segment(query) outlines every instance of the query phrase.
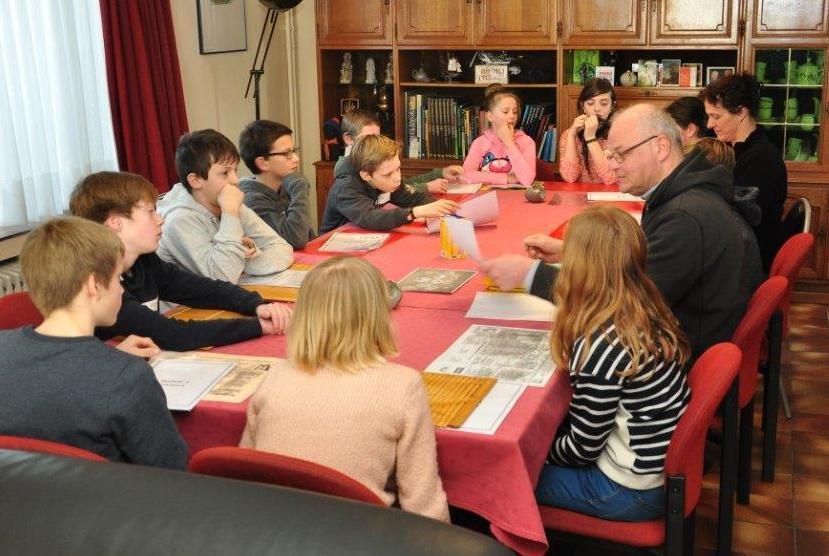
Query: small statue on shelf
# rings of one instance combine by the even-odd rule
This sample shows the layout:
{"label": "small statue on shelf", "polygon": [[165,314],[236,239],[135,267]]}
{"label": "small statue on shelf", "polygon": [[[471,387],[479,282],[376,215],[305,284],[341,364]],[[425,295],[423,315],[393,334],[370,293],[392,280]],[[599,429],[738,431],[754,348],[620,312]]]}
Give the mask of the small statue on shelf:
{"label": "small statue on shelf", "polygon": [[443,77],[447,82],[451,82],[462,77],[463,70],[458,58],[455,54],[450,52],[445,55],[441,55],[441,64],[444,69],[441,72]]}
{"label": "small statue on shelf", "polygon": [[377,84],[375,63],[373,58],[367,58],[366,63],[366,73],[365,84]]}
{"label": "small statue on shelf", "polygon": [[345,52],[343,55],[343,61],[340,70],[340,84],[351,84],[352,82],[353,68],[351,60],[352,56],[350,52]]}
{"label": "small statue on shelf", "polygon": [[393,84],[393,64],[391,59],[389,59],[386,65],[385,72],[384,80],[386,84]]}

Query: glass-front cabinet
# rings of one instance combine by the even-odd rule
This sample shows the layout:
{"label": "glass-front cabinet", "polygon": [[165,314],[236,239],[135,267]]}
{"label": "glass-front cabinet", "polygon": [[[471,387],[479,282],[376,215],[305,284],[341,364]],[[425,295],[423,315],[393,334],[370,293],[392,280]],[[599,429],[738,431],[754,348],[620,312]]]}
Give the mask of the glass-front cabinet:
{"label": "glass-front cabinet", "polygon": [[795,48],[757,48],[754,52],[754,74],[764,85],[760,93],[758,121],[766,130],[769,137],[777,146],[790,169],[799,172],[822,171],[829,165],[826,152],[822,152],[826,125],[825,49]]}

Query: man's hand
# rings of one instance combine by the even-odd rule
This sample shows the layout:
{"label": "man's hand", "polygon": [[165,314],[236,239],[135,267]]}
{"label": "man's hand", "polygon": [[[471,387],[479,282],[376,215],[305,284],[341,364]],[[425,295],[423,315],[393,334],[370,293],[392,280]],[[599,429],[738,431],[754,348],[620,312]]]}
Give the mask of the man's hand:
{"label": "man's hand", "polygon": [[434,194],[443,194],[447,192],[448,186],[448,180],[444,178],[438,178],[427,183],[427,189],[429,193]]}
{"label": "man's hand", "polygon": [[480,269],[485,275],[492,279],[501,290],[508,291],[523,285],[528,273],[534,262],[533,260],[521,255],[513,254],[505,254],[493,259],[489,259],[481,262]]}
{"label": "man's hand", "polygon": [[220,190],[217,201],[222,213],[238,217],[240,213],[240,208],[244,199],[244,193],[238,187],[231,185],[227,185]]}
{"label": "man's hand", "polygon": [[442,171],[442,177],[447,180],[457,183],[462,181],[461,177],[463,174],[463,167],[459,165],[449,165],[451,166],[444,167]]}
{"label": "man's hand", "polygon": [[126,353],[147,359],[156,355],[160,352],[160,348],[150,338],[133,335],[130,335],[117,345],[116,349],[120,350]]}
{"label": "man's hand", "polygon": [[534,234],[524,238],[524,244],[528,255],[534,259],[539,259],[547,263],[552,263],[559,262],[561,259],[563,244],[562,240],[553,238],[543,234]]}
{"label": "man's hand", "polygon": [[285,303],[268,303],[257,306],[256,313],[264,334],[282,334],[286,331],[292,315],[292,306]]}
{"label": "man's hand", "polygon": [[252,239],[246,236],[243,236],[241,241],[245,249],[245,259],[250,259],[256,257],[259,253],[255,243]]}

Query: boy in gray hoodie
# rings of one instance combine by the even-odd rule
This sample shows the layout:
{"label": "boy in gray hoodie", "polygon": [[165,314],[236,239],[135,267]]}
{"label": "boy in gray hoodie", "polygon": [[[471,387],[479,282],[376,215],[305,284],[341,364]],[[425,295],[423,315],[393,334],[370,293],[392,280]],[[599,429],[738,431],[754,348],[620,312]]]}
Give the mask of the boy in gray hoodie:
{"label": "boy in gray hoodie", "polygon": [[180,181],[158,204],[158,211],[165,219],[158,255],[164,260],[203,276],[237,284],[243,272],[252,275],[264,275],[286,270],[293,262],[293,248],[243,203],[244,193],[239,189],[236,168],[240,159],[238,151],[229,139],[211,128],[182,135],[176,151],[176,168]]}

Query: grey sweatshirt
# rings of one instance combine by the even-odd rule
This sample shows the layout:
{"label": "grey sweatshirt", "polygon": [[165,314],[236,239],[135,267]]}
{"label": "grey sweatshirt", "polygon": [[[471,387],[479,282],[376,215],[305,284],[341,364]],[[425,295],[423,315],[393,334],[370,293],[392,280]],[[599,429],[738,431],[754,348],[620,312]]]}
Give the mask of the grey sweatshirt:
{"label": "grey sweatshirt", "polygon": [[[158,202],[158,211],[165,219],[162,238],[157,253],[162,259],[203,276],[238,283],[241,274],[262,275],[278,272],[288,268],[293,262],[293,248],[249,208],[242,204],[239,217],[227,215],[216,217],[209,210],[197,203],[183,185],[179,183]],[[242,242],[243,236],[250,238],[256,245],[259,254],[251,258],[245,259],[246,248]]]}

